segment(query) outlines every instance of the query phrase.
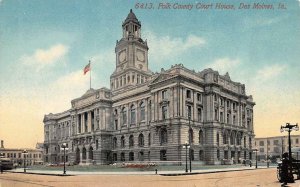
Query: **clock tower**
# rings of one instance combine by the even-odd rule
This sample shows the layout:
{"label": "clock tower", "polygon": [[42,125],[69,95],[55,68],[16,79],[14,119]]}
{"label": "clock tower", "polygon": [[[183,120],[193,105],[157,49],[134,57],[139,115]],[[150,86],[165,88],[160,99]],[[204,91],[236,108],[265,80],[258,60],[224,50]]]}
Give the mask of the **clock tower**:
{"label": "clock tower", "polygon": [[110,78],[111,82],[111,87],[112,91],[121,89],[126,87],[144,83],[148,80],[151,75],[151,71],[149,71],[148,66],[148,50],[147,41],[144,41],[141,37],[141,23],[136,17],[136,16],[131,9],[129,13],[122,25],[123,35],[120,41],[117,41],[115,49],[116,59],[116,68]]}

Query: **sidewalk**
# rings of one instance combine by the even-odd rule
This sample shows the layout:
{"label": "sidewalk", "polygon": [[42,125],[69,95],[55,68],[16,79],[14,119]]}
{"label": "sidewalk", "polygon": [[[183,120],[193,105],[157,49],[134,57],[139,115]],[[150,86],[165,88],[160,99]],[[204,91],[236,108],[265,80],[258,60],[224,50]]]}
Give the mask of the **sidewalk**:
{"label": "sidewalk", "polygon": [[[115,172],[95,171],[66,171],[67,175],[63,175],[63,171],[61,170],[33,170],[27,169],[26,175],[27,174],[31,174],[48,175],[63,176],[84,175],[155,175],[155,171],[144,171],[124,172]],[[178,170],[174,171],[158,171],[157,174],[165,176],[187,175],[202,174],[214,173],[221,172],[240,171],[247,170],[255,170],[255,167],[240,167],[236,168],[230,168],[212,169],[192,170],[192,173]],[[12,170],[8,171],[8,172],[17,173],[24,173],[24,172],[23,168],[19,168]],[[258,169],[268,169],[265,167],[258,167]],[[275,167],[271,167],[269,168],[273,168]]]}

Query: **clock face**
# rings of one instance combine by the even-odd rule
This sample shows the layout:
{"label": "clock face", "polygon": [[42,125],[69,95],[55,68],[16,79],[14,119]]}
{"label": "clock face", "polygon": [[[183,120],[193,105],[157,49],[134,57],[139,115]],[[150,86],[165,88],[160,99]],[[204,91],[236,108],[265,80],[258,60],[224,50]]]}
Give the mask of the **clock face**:
{"label": "clock face", "polygon": [[143,62],[145,61],[145,53],[142,51],[138,50],[137,53],[137,60]]}
{"label": "clock face", "polygon": [[123,51],[119,53],[119,62],[121,63],[125,61],[126,59],[126,53],[127,52]]}

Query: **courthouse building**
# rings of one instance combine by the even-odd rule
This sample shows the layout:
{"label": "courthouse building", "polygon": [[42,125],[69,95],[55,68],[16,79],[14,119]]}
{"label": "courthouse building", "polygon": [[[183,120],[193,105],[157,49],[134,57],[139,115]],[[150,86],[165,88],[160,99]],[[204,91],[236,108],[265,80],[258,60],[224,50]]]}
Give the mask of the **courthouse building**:
{"label": "courthouse building", "polygon": [[236,163],[243,159],[252,159],[252,145],[254,140],[253,117],[253,109],[254,103],[251,96],[246,95],[244,84],[232,81],[228,73],[221,75],[216,71],[208,69],[198,72],[186,68],[181,64],[176,64],[167,70],[161,69],[160,73],[153,73],[148,67],[148,42],[141,37],[141,23],[131,10],[126,19],[122,24],[123,36],[116,44],[115,51],[116,56],[115,69],[110,78],[110,88],[90,89],[80,97],[72,100],[70,109],[61,113],[44,115],[44,162],[49,163],[58,163],[63,161],[63,152],[61,148],[63,143],[67,144],[68,148],[66,161],[77,164],[106,164],[118,162],[135,162],[180,163],[186,159],[184,144],[189,142],[192,161],[204,164],[222,164],[230,160]]}

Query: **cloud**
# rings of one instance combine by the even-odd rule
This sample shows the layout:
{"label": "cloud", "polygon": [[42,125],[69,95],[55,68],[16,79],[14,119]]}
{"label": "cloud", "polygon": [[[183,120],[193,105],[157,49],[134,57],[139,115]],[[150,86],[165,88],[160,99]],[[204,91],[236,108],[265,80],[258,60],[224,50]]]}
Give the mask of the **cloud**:
{"label": "cloud", "polygon": [[198,36],[194,35],[190,35],[185,38],[186,39],[176,37],[164,36],[159,36],[154,33],[150,31],[143,32],[146,39],[147,37],[148,45],[152,47],[149,51],[149,55],[151,59],[151,61],[162,63],[164,59],[169,59],[175,56],[177,56],[188,50],[192,48],[198,47],[202,47],[205,43],[204,39]]}
{"label": "cloud", "polygon": [[62,44],[57,44],[47,49],[38,49],[31,55],[25,55],[20,58],[21,63],[25,64],[26,65],[33,66],[37,68],[37,70],[39,70],[47,66],[54,64],[64,57],[68,52],[69,47]]}
{"label": "cloud", "polygon": [[227,58],[224,58],[216,59],[213,63],[206,65],[206,68],[211,68],[220,72],[221,73],[225,73],[229,71],[232,71],[232,69],[237,67],[240,63],[240,60],[238,59],[232,59],[225,57]]}
{"label": "cloud", "polygon": [[257,71],[256,75],[256,79],[260,81],[264,81],[269,80],[278,76],[287,68],[287,65],[283,65],[276,64],[269,66],[266,66],[261,69]]}

